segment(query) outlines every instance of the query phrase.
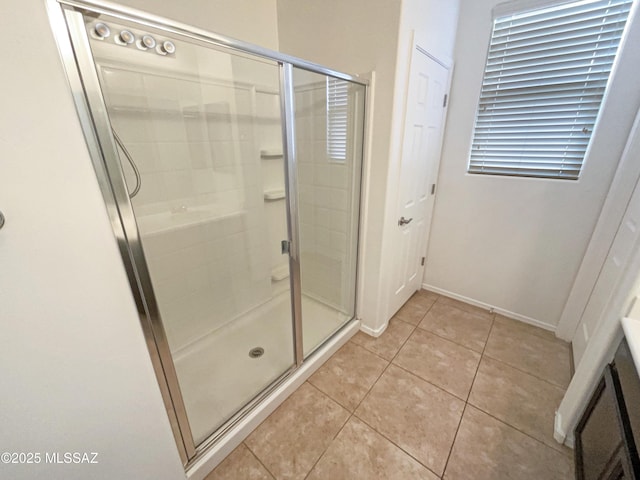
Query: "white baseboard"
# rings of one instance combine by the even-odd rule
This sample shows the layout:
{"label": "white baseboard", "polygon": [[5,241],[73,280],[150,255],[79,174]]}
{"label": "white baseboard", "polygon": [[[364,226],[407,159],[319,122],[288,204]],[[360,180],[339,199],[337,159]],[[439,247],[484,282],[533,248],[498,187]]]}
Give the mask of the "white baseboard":
{"label": "white baseboard", "polygon": [[291,394],[300,386],[332,355],[352,337],[360,328],[360,321],[354,320],[312,355],[309,359],[270,394],[266,399],[230,430],[213,446],[189,467],[186,473],[187,480],[202,480],[228,455]]}
{"label": "white baseboard", "polygon": [[422,288],[426,290],[458,300],[497,313],[506,317],[526,323],[555,333],[557,326],[530,317],[513,312],[461,295],[424,283],[423,282]]}
{"label": "white baseboard", "polygon": [[562,417],[560,413],[556,411],[554,421],[554,430],[553,434],[554,438],[558,443],[563,444],[567,437],[566,433],[562,427]]}
{"label": "white baseboard", "polygon": [[575,438],[573,432],[571,432],[566,438],[564,442],[564,445],[572,449],[576,448],[575,447]]}
{"label": "white baseboard", "polygon": [[386,329],[388,325],[388,322],[385,322],[384,324],[377,329],[373,329],[361,323],[360,330],[369,335],[376,338],[383,334]]}
{"label": "white baseboard", "polygon": [[560,413],[556,411],[554,423],[554,438],[557,442],[566,446],[572,449],[574,448],[575,440],[573,432],[567,434],[562,427],[562,417]]}

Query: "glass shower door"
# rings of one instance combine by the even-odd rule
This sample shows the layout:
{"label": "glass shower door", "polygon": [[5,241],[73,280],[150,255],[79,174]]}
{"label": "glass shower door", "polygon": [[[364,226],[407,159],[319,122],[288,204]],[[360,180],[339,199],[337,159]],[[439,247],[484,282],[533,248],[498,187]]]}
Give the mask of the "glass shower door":
{"label": "glass shower door", "polygon": [[304,352],[306,356],[355,316],[356,276],[362,155],[365,86],[348,81],[294,67],[293,73],[294,105],[299,215],[302,319]]}
{"label": "glass shower door", "polygon": [[167,341],[195,444],[199,444],[294,365],[294,357],[288,255],[282,255],[280,242],[288,238],[280,107],[280,71],[277,62],[202,45],[164,32],[106,17],[86,18],[86,28],[119,157],[122,176],[128,190],[153,294],[145,298],[151,316],[162,319],[157,338]]}

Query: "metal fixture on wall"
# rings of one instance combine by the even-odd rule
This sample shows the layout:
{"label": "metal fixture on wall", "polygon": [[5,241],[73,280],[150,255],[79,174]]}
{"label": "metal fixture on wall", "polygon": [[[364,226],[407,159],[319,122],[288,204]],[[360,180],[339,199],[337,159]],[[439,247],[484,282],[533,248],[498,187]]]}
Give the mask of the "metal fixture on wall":
{"label": "metal fixture on wall", "polygon": [[[169,40],[158,40],[150,34],[145,33],[138,39],[132,31],[123,28],[118,34],[113,36],[113,43],[125,47],[133,45],[139,50],[144,51],[154,51],[160,55],[173,55],[176,51],[176,47],[175,43]],[[93,27],[89,34],[94,38],[105,41],[111,37],[111,29],[106,23],[98,22]]]}
{"label": "metal fixture on wall", "polygon": [[136,183],[133,191],[129,193],[129,198],[133,198],[138,194],[141,187],[141,176],[139,171],[129,152],[125,146],[121,139],[114,129],[112,127],[112,133],[117,144],[124,154],[132,168],[136,179]]}

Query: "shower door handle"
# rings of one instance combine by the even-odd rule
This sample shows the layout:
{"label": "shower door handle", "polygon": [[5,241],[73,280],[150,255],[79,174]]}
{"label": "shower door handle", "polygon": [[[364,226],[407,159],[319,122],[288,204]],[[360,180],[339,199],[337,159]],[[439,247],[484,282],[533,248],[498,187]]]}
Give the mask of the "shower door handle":
{"label": "shower door handle", "polygon": [[281,254],[289,254],[290,252],[290,241],[286,240],[282,240],[281,243]]}

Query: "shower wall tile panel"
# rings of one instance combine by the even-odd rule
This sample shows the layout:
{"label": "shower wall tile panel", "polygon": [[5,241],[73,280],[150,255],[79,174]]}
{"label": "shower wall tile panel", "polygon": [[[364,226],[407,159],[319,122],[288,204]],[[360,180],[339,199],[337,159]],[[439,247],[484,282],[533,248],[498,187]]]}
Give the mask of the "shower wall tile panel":
{"label": "shower wall tile panel", "polygon": [[[281,145],[281,136],[277,94],[256,94],[249,85],[216,85],[216,81],[196,83],[177,78],[163,77],[114,69],[104,77],[111,121],[136,163],[142,176],[142,187],[133,201],[146,258],[154,283],[155,292],[172,351],[179,350],[230,322],[247,311],[271,298],[272,253],[276,248],[269,236],[263,196],[265,185],[260,150]],[[132,170],[122,155],[123,172],[130,191],[135,182]]]}
{"label": "shower wall tile panel", "polygon": [[350,161],[338,162],[329,158],[327,151],[326,129],[327,125],[327,107],[326,84],[322,82],[298,87],[295,93],[295,107],[300,209],[300,226],[303,288],[304,292],[340,309],[348,302],[349,282],[347,262],[350,226],[348,220],[351,203],[352,166]]}
{"label": "shower wall tile panel", "polygon": [[[279,282],[274,280],[274,290],[287,290],[289,286],[289,279],[283,277],[281,272],[287,271],[289,258],[281,253],[281,241],[288,238],[286,211],[286,200],[283,198],[278,200],[265,200],[265,215],[268,231],[268,244],[271,270],[276,278],[282,278]],[[256,92],[256,112],[260,121],[256,126],[256,133],[261,150],[266,150],[272,153],[282,152],[282,131],[280,113],[280,96],[273,92]],[[285,179],[284,156],[273,156],[261,158],[262,180],[262,192],[285,192]]]}

